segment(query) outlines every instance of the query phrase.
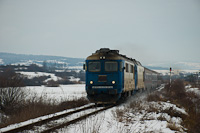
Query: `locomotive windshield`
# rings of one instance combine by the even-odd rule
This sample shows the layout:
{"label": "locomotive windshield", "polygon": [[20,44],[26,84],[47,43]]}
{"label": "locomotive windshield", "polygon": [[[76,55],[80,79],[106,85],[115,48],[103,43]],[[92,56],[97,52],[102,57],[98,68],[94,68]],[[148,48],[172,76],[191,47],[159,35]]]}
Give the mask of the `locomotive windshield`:
{"label": "locomotive windshield", "polygon": [[88,70],[91,72],[99,72],[101,69],[101,63],[99,62],[89,62],[88,66]]}
{"label": "locomotive windshield", "polygon": [[108,61],[110,62],[105,62],[105,71],[109,72],[113,72],[118,71],[118,63],[114,61]]}

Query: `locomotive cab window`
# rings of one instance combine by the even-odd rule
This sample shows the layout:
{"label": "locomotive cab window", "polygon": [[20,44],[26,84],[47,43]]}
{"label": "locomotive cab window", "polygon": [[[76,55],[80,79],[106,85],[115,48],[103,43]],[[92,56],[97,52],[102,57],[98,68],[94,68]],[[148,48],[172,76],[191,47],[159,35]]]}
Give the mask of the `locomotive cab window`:
{"label": "locomotive cab window", "polygon": [[118,63],[114,61],[109,61],[105,62],[105,71],[109,72],[113,72],[118,71]]}
{"label": "locomotive cab window", "polygon": [[89,62],[88,67],[88,71],[93,72],[99,72],[101,69],[101,63],[99,62]]}

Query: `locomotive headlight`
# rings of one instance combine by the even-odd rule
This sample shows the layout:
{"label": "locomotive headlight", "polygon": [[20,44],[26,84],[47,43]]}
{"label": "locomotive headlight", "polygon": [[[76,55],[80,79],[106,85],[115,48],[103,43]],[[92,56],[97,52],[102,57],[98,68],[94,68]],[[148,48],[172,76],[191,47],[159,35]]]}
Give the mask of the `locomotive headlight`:
{"label": "locomotive headlight", "polygon": [[93,81],[90,81],[90,84],[93,84]]}
{"label": "locomotive headlight", "polygon": [[112,81],[112,84],[115,84],[115,81]]}

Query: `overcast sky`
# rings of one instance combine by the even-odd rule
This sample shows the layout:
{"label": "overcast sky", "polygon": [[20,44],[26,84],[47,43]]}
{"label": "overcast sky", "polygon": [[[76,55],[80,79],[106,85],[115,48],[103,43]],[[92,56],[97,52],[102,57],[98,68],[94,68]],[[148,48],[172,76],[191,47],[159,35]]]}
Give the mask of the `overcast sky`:
{"label": "overcast sky", "polygon": [[168,62],[185,62],[189,61],[194,62],[200,62],[200,0],[0,0],[0,52],[7,52],[23,54],[52,55],[70,57],[76,57],[85,58],[98,49],[103,47],[120,50],[121,53],[138,60],[142,62],[142,64],[148,64]]}

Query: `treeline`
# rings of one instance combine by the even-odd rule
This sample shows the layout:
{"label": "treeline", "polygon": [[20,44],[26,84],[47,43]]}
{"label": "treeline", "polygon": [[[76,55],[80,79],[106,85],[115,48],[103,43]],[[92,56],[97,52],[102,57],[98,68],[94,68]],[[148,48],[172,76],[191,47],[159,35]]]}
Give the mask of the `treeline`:
{"label": "treeline", "polygon": [[[59,86],[61,84],[74,84],[81,83],[85,81],[85,72],[82,70],[78,72],[74,70],[68,70],[57,72],[55,70],[51,69],[46,69],[46,67],[41,67],[35,64],[31,64],[30,66],[20,65],[14,65],[0,66],[0,72],[1,76],[3,73],[5,77],[7,76],[9,77],[8,71],[12,72],[13,73],[18,74],[18,77],[20,77],[24,86],[38,86],[43,85],[55,87]],[[51,75],[45,76],[45,75],[43,76],[31,78],[31,79],[17,72],[22,72],[20,71],[27,72],[36,72],[34,73],[40,72],[44,72],[54,74],[56,74],[54,75],[61,78],[55,81],[53,80],[47,80],[51,78]],[[75,78],[79,78],[81,80],[77,81],[70,81],[71,77]]]}
{"label": "treeline", "polygon": [[[174,75],[174,73],[171,77],[172,81],[179,79],[189,82],[192,86],[196,87],[200,87],[200,76],[199,78],[200,74],[199,72],[199,74],[193,73],[186,73],[188,74],[179,73],[179,75]],[[162,80],[164,83],[168,83],[170,79],[170,75],[162,75]]]}
{"label": "treeline", "polygon": [[9,68],[10,69],[17,71],[32,72],[55,72],[55,70],[54,66],[50,67],[43,66],[39,66],[36,64],[32,64],[30,65],[26,66],[28,65],[5,65],[7,66],[2,65],[0,66],[0,70],[4,70]]}

